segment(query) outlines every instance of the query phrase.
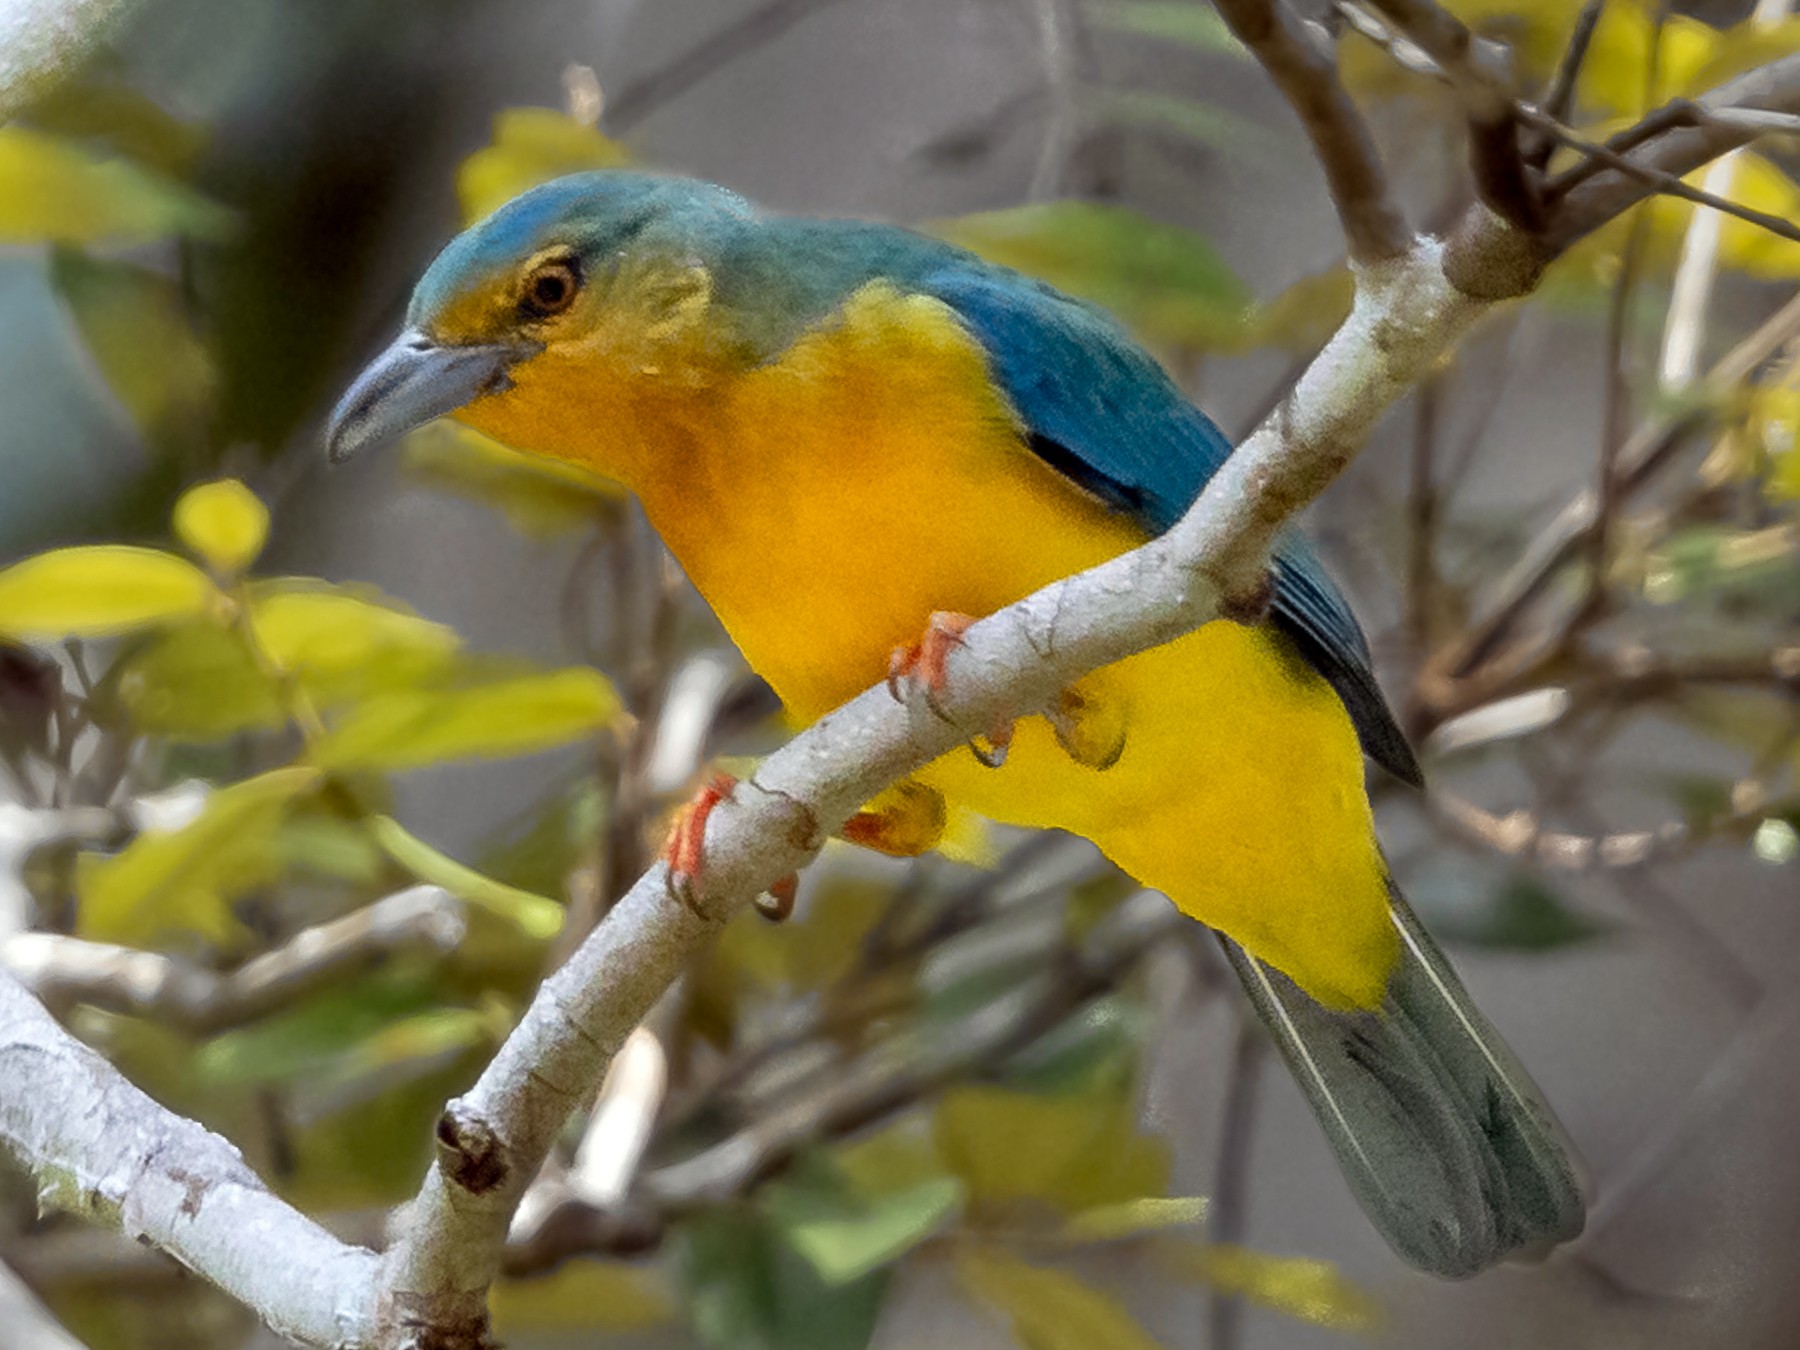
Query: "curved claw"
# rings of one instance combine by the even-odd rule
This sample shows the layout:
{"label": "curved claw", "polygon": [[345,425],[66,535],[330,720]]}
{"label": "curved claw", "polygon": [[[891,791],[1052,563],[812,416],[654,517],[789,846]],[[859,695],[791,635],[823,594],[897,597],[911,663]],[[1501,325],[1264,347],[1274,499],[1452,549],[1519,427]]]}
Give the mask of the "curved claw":
{"label": "curved claw", "polygon": [[704,864],[704,836],[708,817],[720,803],[730,798],[738,781],[731,775],[719,773],[713,775],[694,797],[677,812],[661,854],[668,867],[667,882],[670,893],[693,913],[703,918],[709,918],[698,905],[692,889]]}

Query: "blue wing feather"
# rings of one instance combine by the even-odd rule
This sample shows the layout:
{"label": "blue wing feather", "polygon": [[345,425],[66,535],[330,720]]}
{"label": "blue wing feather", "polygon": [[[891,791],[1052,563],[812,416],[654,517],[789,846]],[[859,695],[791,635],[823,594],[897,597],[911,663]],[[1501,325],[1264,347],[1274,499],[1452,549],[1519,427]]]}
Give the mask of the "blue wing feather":
{"label": "blue wing feather", "polygon": [[[1183,397],[1158,364],[1102,313],[1025,277],[972,264],[939,270],[923,278],[920,289],[952,307],[989,355],[994,377],[1024,423],[1031,447],[1055,468],[1154,534],[1165,531],[1183,514],[1231,452],[1231,444],[1211,421]],[[1419,785],[1422,773],[1374,678],[1367,642],[1345,600],[1300,534],[1290,532],[1276,552],[1272,617],[1343,700],[1368,754],[1404,780]]]}

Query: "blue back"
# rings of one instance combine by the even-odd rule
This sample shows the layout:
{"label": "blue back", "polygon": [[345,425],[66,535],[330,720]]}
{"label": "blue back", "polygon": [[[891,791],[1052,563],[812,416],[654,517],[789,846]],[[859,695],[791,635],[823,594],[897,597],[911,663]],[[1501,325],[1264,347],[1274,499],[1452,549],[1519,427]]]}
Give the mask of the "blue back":
{"label": "blue back", "polygon": [[[988,353],[995,378],[1026,425],[1031,447],[1061,472],[1153,533],[1164,532],[1185,512],[1233,449],[1220,430],[1182,395],[1159,365],[1102,313],[1035,281],[968,258],[920,278],[919,289],[953,307]],[[1408,783],[1422,783],[1421,768],[1374,680],[1367,642],[1349,607],[1301,535],[1289,531],[1275,554],[1272,620],[1293,639],[1304,657],[1339,693],[1370,756]]]}

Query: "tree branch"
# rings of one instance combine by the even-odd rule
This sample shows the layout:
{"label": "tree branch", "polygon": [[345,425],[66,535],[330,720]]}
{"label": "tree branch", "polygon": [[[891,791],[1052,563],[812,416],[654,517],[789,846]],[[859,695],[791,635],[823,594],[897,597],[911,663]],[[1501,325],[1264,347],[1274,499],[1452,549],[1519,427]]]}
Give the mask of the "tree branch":
{"label": "tree branch", "polygon": [[0,1142],[37,1180],[43,1205],[70,1210],[162,1248],[245,1304],[278,1333],[317,1347],[360,1347],[370,1341],[378,1259],[372,1252],[344,1244],[268,1191],[232,1145],[197,1124],[168,1112],[123,1078],[97,1053],[70,1037],[10,975],[0,969],[0,1083]]}
{"label": "tree branch", "polygon": [[0,965],[51,1007],[78,1002],[122,1014],[154,1018],[193,1035],[205,1035],[258,1018],[367,963],[404,950],[444,953],[460,944],[465,930],[462,903],[434,886],[416,886],[389,896],[344,917],[303,931],[281,946],[223,975],[177,957],[48,933],[22,933],[0,942]]}
{"label": "tree branch", "polygon": [[1407,251],[1410,232],[1390,190],[1382,164],[1360,116],[1338,78],[1332,51],[1316,42],[1280,0],[1217,0],[1217,8],[1233,32],[1255,55],[1292,106],[1312,142],[1325,174],[1353,262],[1366,263],[1395,258]]}

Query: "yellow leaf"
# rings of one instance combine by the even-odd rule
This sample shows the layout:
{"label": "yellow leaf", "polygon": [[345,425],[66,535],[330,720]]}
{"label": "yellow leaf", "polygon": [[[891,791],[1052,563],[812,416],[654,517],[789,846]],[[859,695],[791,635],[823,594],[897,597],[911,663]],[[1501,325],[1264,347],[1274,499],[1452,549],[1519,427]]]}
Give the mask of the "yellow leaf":
{"label": "yellow leaf", "polygon": [[502,678],[464,687],[391,692],[374,696],[351,708],[312,751],[317,764],[335,769],[399,769],[420,767],[460,758],[510,756],[535,752],[596,734],[614,722],[621,708],[611,685],[599,673],[582,667],[545,673]]}
{"label": "yellow leaf", "polygon": [[551,899],[502,883],[452,859],[412,834],[391,817],[375,816],[369,823],[377,842],[392,859],[420,881],[439,886],[472,905],[485,910],[512,925],[534,940],[547,941],[561,930],[565,910]]}
{"label": "yellow leaf", "polygon": [[73,248],[56,249],[51,276],[101,377],[148,443],[164,449],[192,442],[203,426],[216,394],[217,374],[211,355],[190,322],[186,303],[173,279],[135,263],[93,258]]}
{"label": "yellow leaf", "polygon": [[972,1203],[1037,1201],[1073,1212],[1160,1194],[1168,1187],[1169,1152],[1165,1141],[1138,1133],[1134,1105],[1122,1095],[1047,1096],[982,1085],[958,1087],[943,1094],[934,1117],[934,1134],[945,1163],[965,1181]]}
{"label": "yellow leaf", "polygon": [[675,1316],[675,1304],[656,1271],[617,1262],[583,1260],[566,1263],[549,1276],[502,1280],[491,1292],[490,1309],[499,1341],[526,1339],[528,1333],[577,1332],[588,1338],[596,1331],[620,1333],[640,1331],[668,1324]]}
{"label": "yellow leaf", "polygon": [[230,217],[219,207],[182,186],[122,160],[98,157],[70,142],[12,125],[0,127],[0,243],[56,242],[77,244],[142,242],[180,232],[213,238],[223,233]]}
{"label": "yellow leaf", "polygon": [[1225,1293],[1234,1294],[1297,1319],[1353,1334],[1369,1334],[1379,1329],[1383,1319],[1379,1305],[1329,1263],[1314,1259],[1276,1256],[1233,1245],[1159,1239],[1156,1252],[1163,1263],[1185,1277],[1200,1280]]}
{"label": "yellow leaf", "polygon": [[198,818],[174,831],[146,831],[116,856],[102,859],[84,855],[77,872],[78,929],[84,937],[146,947],[188,932],[222,945],[240,933],[229,906],[241,893],[273,880],[282,863],[275,837],[294,799],[318,783],[318,773],[306,768],[286,768],[267,773],[210,794]]}
{"label": "yellow leaf", "polygon": [[429,482],[489,507],[498,507],[516,529],[533,538],[552,539],[575,530],[585,530],[615,514],[625,495],[618,485],[567,462],[519,453],[469,428],[442,419],[409,436],[404,443],[404,464]]}
{"label": "yellow leaf", "polygon": [[104,545],[55,550],[31,557],[0,572],[0,635],[28,639],[52,640],[105,637],[197,616],[212,606],[220,596],[206,576],[187,561],[163,551],[125,545]]}
{"label": "yellow leaf", "polygon": [[246,569],[260,554],[268,535],[269,510],[244,484],[234,478],[197,485],[178,498],[173,514],[173,527],[179,540],[220,574],[235,575]]}
{"label": "yellow leaf", "polygon": [[552,109],[527,107],[504,110],[495,117],[493,143],[465,159],[457,173],[457,190],[466,224],[481,219],[523,191],[563,175],[588,170],[618,167],[630,160],[625,148],[593,127]]}
{"label": "yellow leaf", "polygon": [[1162,1229],[1197,1224],[1204,1216],[1208,1204],[1202,1197],[1157,1197],[1151,1196],[1093,1207],[1074,1214],[1065,1224],[1059,1235],[1066,1241],[1078,1244],[1105,1243],[1131,1238]]}
{"label": "yellow leaf", "polygon": [[129,651],[121,659],[117,685],[119,700],[140,732],[186,740],[213,741],[248,730],[279,728],[287,718],[278,685],[254,661],[241,635],[219,624],[195,623],[180,625]]}
{"label": "yellow leaf", "polygon": [[1014,1336],[1026,1350],[1157,1350],[1158,1345],[1118,1299],[1092,1286],[1071,1272],[1031,1266],[994,1247],[970,1247],[957,1252],[956,1273],[959,1282],[974,1296],[994,1306],[1009,1318]]}
{"label": "yellow leaf", "polygon": [[421,684],[430,675],[444,669],[461,644],[452,628],[417,616],[368,587],[338,586],[302,578],[284,578],[255,585],[251,591],[251,621],[257,641],[274,665],[295,675],[313,698],[328,703],[383,688]]}

